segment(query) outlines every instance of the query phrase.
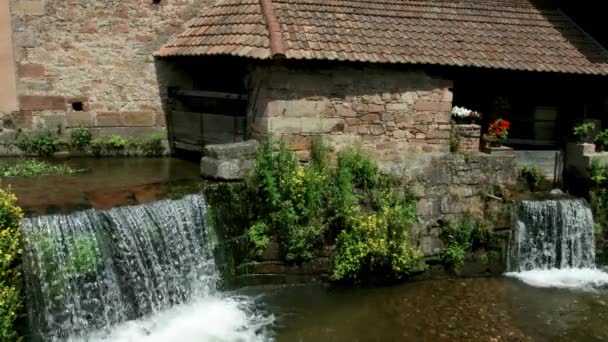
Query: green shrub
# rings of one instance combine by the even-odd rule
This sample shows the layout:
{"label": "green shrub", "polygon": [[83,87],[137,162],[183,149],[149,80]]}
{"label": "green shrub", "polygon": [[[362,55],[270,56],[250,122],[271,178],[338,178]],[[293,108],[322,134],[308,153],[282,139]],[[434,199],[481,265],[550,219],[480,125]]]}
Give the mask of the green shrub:
{"label": "green shrub", "polygon": [[60,175],[69,174],[77,172],[65,164],[61,165],[54,164],[44,161],[23,159],[15,162],[0,162],[0,177],[32,177],[52,175]]}
{"label": "green shrub", "polygon": [[461,140],[460,136],[457,131],[456,128],[453,127],[451,131],[450,138],[450,152],[454,153],[458,152],[461,144]]}
{"label": "green shrub", "polygon": [[70,143],[72,147],[78,150],[82,151],[86,149],[90,144],[92,140],[92,134],[90,129],[85,127],[76,127],[71,130],[70,135]]}
{"label": "green shrub", "polygon": [[20,221],[22,217],[22,212],[20,208],[16,206],[16,197],[9,191],[0,189],[0,302],[0,341],[21,341],[15,327],[15,323],[19,316],[22,308],[22,301],[21,294],[22,280],[17,263],[20,258],[21,252]]}
{"label": "green shrub", "polygon": [[594,123],[592,122],[583,122],[585,123],[580,123],[576,125],[573,129],[573,133],[576,138],[578,142],[588,142],[589,140],[590,134],[594,131],[596,127]]}
{"label": "green shrub", "polygon": [[479,222],[477,222],[470,217],[466,216],[457,224],[450,219],[442,228],[441,236],[445,246],[441,258],[443,263],[453,268],[457,268],[464,263],[466,252],[474,249],[479,246],[487,244],[492,238],[492,234],[490,230],[485,227]]}
{"label": "green shrub", "polygon": [[520,175],[524,182],[528,187],[533,192],[537,190],[545,179],[545,175],[539,167],[535,165],[531,166],[526,166],[520,171]]}
{"label": "green shrub", "polygon": [[414,272],[423,270],[426,266],[422,259],[423,255],[414,245],[408,231],[415,221],[416,215],[416,207],[411,197],[388,191],[381,195],[381,203],[377,211],[369,213],[364,213],[361,206],[356,206],[351,209],[345,229],[341,231],[337,239],[332,280],[357,280],[364,277],[398,279]]}
{"label": "green shrub", "polygon": [[248,233],[257,254],[261,253],[271,240],[276,239],[286,261],[301,262],[313,258],[325,244],[336,242],[333,279],[351,281],[361,279],[362,275],[371,274],[387,278],[397,279],[423,267],[422,256],[409,237],[408,231],[415,220],[416,207],[413,197],[407,193],[398,191],[401,185],[393,178],[380,174],[378,167],[358,146],[338,152],[336,164],[330,162],[327,148],[318,142],[314,144],[311,162],[305,165],[299,163],[294,153],[288,150],[284,144],[267,142],[260,145],[254,171],[248,182],[251,198],[259,199],[253,203],[254,223]]}
{"label": "green shrub", "polygon": [[605,150],[608,146],[608,129],[606,129],[602,131],[594,138],[594,142],[601,150]]}
{"label": "green shrub", "polygon": [[41,156],[46,157],[50,156],[58,150],[61,145],[61,141],[60,141],[58,136],[53,134],[49,132],[44,132],[31,135],[21,133],[17,138],[15,144],[23,151],[27,153],[35,154]]}

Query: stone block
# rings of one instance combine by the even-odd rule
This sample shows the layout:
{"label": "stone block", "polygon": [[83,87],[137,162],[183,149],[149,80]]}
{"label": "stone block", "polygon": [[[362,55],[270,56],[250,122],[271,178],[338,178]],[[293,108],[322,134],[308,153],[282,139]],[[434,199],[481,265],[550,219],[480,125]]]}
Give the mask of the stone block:
{"label": "stone block", "polygon": [[231,159],[216,159],[208,157],[203,157],[201,160],[201,173],[202,177],[225,180],[238,180],[243,179],[252,168],[254,163],[253,160]]}
{"label": "stone block", "polygon": [[19,64],[18,67],[18,76],[21,78],[39,79],[43,79],[45,75],[45,67],[41,64]]}
{"label": "stone block", "polygon": [[64,129],[66,122],[65,114],[46,114],[48,115],[35,116],[33,117],[34,121],[34,126],[37,128],[41,128],[53,130],[58,129]]}
{"label": "stone block", "polygon": [[500,156],[510,156],[514,155],[513,149],[505,146],[495,147],[485,146],[482,148],[482,152],[493,155]]}
{"label": "stone block", "polygon": [[122,115],[122,122],[124,126],[131,127],[146,127],[155,125],[155,113],[146,111],[134,111],[132,112],[124,112],[120,115]]}
{"label": "stone block", "polygon": [[345,124],[344,119],[336,118],[325,118],[321,120],[321,133],[338,132],[343,132],[344,130]]}
{"label": "stone block", "polygon": [[284,134],[281,138],[285,143],[288,148],[292,150],[307,150],[311,149],[312,145],[312,136],[305,136],[293,134]]}
{"label": "stone block", "polygon": [[406,137],[406,131],[402,130],[397,130],[393,132],[393,137],[397,139],[401,139]]}
{"label": "stone block", "polygon": [[[296,134],[302,132],[302,118],[284,117],[268,117],[268,122],[269,128],[271,132],[279,133],[283,134],[287,133]],[[320,122],[320,119],[312,119],[318,123]],[[311,119],[308,119],[307,118],[306,123],[308,124]],[[317,124],[317,130],[318,128],[320,124]]]}
{"label": "stone block", "polygon": [[268,103],[267,114],[269,116],[303,117],[318,117],[325,112],[330,103],[326,100],[317,101],[303,100],[276,100]]}
{"label": "stone block", "polygon": [[356,116],[356,112],[349,106],[348,107],[344,105],[337,105],[336,108],[336,112],[337,116],[346,117],[354,117]]}
{"label": "stone block", "polygon": [[386,110],[389,111],[393,111],[406,112],[410,110],[410,105],[406,103],[391,103],[386,105]]}
{"label": "stone block", "polygon": [[15,15],[22,16],[28,15],[29,16],[37,16],[44,15],[45,11],[45,5],[44,0],[11,0],[11,13]]}
{"label": "stone block", "polygon": [[76,127],[81,126],[86,127],[90,127],[94,125],[94,118],[93,113],[89,112],[66,112],[65,117],[67,127]]}
{"label": "stone block", "polygon": [[449,139],[450,135],[450,131],[434,130],[429,130],[426,135],[427,139]]}
{"label": "stone block", "polygon": [[385,106],[383,105],[374,104],[370,104],[368,107],[368,111],[371,113],[381,113],[385,111]]}
{"label": "stone block", "polygon": [[222,144],[206,145],[203,149],[203,155],[215,159],[251,159],[255,158],[259,144],[256,140],[250,140],[246,141],[234,143]]}
{"label": "stone block", "polygon": [[370,133],[373,135],[381,135],[385,133],[385,129],[384,129],[383,125],[378,124],[374,124],[369,126]]}
{"label": "stone block", "polygon": [[449,89],[444,89],[442,96],[441,101],[446,102],[452,102],[453,100],[453,91],[452,91]]}
{"label": "stone block", "polygon": [[302,118],[300,119],[301,125],[301,132],[304,133],[318,133],[322,131],[324,127],[327,128],[327,124],[324,124],[325,119],[315,118]]}
{"label": "stone block", "polygon": [[40,45],[38,38],[35,32],[28,30],[26,31],[15,32],[13,35],[14,39],[14,43],[16,47],[27,48],[34,48]]}
{"label": "stone block", "polygon": [[65,97],[57,96],[19,96],[20,110],[31,111],[42,111],[47,110],[66,111],[66,101]]}
{"label": "stone block", "polygon": [[374,104],[379,105],[383,104],[383,101],[380,95],[365,95],[361,97],[363,103],[370,104]]}
{"label": "stone block", "polygon": [[382,117],[378,114],[369,114],[365,115],[364,114],[361,118],[360,116],[360,120],[364,122],[380,122],[381,118]]}
{"label": "stone block", "polygon": [[122,121],[122,117],[120,113],[118,112],[99,112],[96,116],[96,121],[95,125],[101,127],[118,127],[123,126]]}
{"label": "stone block", "polygon": [[414,105],[414,110],[425,111],[448,112],[452,111],[452,103],[450,102],[444,102],[428,101],[418,100]]}

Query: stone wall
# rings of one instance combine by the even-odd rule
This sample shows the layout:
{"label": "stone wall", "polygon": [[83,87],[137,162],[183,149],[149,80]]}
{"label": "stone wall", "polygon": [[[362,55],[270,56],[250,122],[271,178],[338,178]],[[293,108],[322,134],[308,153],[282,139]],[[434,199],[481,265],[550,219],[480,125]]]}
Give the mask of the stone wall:
{"label": "stone wall", "polygon": [[[459,274],[465,276],[498,275],[505,271],[506,259],[506,247],[511,226],[510,200],[518,185],[515,156],[497,156],[478,153],[464,154],[435,154],[414,155],[407,161],[385,161],[380,163],[383,172],[391,173],[402,178],[419,199],[417,206],[417,222],[410,232],[427,258],[431,267],[423,274],[417,275],[416,279],[443,277],[451,275],[437,259],[445,246],[440,238],[442,226],[449,219],[457,221],[467,215],[486,222],[496,233],[492,253],[477,252],[467,256],[466,262]],[[231,201],[231,192],[225,189],[210,191],[216,184],[209,186],[206,191],[213,211],[222,218],[214,222],[220,242],[218,250],[220,263],[229,285],[247,285],[301,283],[329,280],[331,270],[332,246],[326,246],[317,257],[300,265],[287,264],[280,258],[277,243],[272,243],[261,257],[251,258],[251,247],[246,231],[250,223],[242,218],[252,214],[239,203],[247,203],[248,199],[238,197],[240,201]],[[239,183],[229,183],[238,188]]]}
{"label": "stone wall", "polygon": [[186,22],[213,1],[209,0],[123,0],[119,1],[97,0],[10,0],[15,51],[18,78],[19,110],[3,117],[5,128],[43,128],[52,129],[81,126],[102,128],[114,134],[130,134],[153,130],[165,126],[165,117],[159,92],[159,80],[153,55],[171,36],[182,30]]}
{"label": "stone wall", "polygon": [[441,223],[449,219],[459,219],[466,215],[486,222],[496,228],[510,228],[510,211],[505,211],[504,207],[509,197],[519,186],[515,156],[497,156],[480,153],[466,154],[422,155],[411,159],[406,162],[381,162],[383,171],[402,177],[420,199],[417,204],[418,222],[412,231],[420,239],[422,250],[426,256],[437,255],[444,247],[439,237]]}
{"label": "stone wall", "polygon": [[250,77],[251,88],[255,89],[251,128],[254,138],[271,134],[284,140],[304,158],[310,148],[312,137],[316,134],[323,134],[325,142],[336,150],[359,142],[378,160],[403,160],[412,155],[449,151],[450,123],[450,113],[452,106],[452,82],[416,69],[364,68],[334,67],[325,69],[274,67],[257,67]]}

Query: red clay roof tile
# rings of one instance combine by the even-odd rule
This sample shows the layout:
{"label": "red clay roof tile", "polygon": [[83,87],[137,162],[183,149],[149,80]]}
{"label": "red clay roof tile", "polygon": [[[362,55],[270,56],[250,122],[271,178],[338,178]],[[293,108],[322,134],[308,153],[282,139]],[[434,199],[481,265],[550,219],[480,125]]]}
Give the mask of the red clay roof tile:
{"label": "red clay roof tile", "polygon": [[159,51],[158,56],[175,56],[221,54],[263,59],[269,59],[278,54],[284,54],[287,59],[312,59],[368,62],[468,66],[507,69],[608,75],[608,52],[583,32],[560,11],[535,5],[532,0],[223,0],[204,12],[183,32]]}

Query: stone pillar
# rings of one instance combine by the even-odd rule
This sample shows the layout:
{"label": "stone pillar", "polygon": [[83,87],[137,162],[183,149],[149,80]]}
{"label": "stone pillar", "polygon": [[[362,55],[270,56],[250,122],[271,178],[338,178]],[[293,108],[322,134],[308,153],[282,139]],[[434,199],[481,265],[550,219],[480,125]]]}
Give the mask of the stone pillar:
{"label": "stone pillar", "polygon": [[459,152],[478,152],[480,148],[481,126],[476,124],[456,124],[455,127],[457,132],[460,137],[461,141],[460,145]]}
{"label": "stone pillar", "polygon": [[18,110],[16,79],[16,74],[14,53],[12,35],[10,4],[8,0],[2,0],[0,3],[0,119],[3,113],[9,113]]}

